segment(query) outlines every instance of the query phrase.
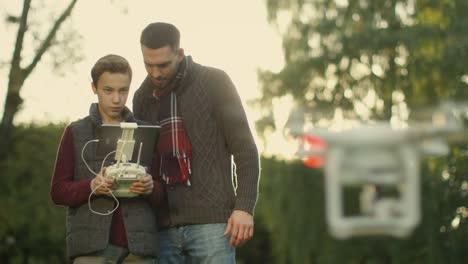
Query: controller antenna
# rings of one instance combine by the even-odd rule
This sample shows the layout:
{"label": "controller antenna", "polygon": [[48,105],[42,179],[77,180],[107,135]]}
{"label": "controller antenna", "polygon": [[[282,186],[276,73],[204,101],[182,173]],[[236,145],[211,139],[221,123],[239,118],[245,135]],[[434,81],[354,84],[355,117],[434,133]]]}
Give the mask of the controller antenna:
{"label": "controller antenna", "polygon": [[143,142],[140,142],[139,150],[138,154],[137,163],[138,166],[140,163],[140,159],[141,155],[142,147]]}

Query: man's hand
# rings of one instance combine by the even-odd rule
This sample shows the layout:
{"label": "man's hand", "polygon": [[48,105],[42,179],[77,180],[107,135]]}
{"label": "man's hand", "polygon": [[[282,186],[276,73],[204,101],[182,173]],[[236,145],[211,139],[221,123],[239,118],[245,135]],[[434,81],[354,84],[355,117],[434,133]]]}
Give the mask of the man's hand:
{"label": "man's hand", "polygon": [[151,175],[147,174],[138,181],[133,183],[132,184],[129,189],[131,192],[139,194],[147,194],[151,193],[152,190],[154,185],[153,180]]}
{"label": "man's hand", "polygon": [[253,237],[254,231],[254,223],[252,215],[244,211],[238,210],[234,210],[229,219],[228,220],[226,229],[223,236],[225,236],[231,233],[230,244],[231,246],[236,247],[240,246],[246,243],[249,239]]}
{"label": "man's hand", "polygon": [[107,179],[103,177],[106,168],[103,168],[101,172],[91,181],[90,185],[91,191],[94,191],[94,194],[99,195],[106,195],[110,194],[110,191],[113,187],[113,179]]}

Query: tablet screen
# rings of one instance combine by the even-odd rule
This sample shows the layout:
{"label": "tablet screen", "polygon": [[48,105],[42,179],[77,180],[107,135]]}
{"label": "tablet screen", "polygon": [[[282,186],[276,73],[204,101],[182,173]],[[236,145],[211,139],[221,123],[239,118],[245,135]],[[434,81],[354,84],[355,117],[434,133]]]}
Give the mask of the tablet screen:
{"label": "tablet screen", "polygon": [[[132,159],[128,161],[136,164],[141,143],[141,150],[140,165],[150,167],[152,160],[154,151],[159,137],[160,127],[151,125],[139,125],[134,131],[133,137],[135,142]],[[103,125],[97,128],[97,139],[99,139],[97,150],[97,156],[103,158],[111,152],[116,150],[117,145],[117,141],[121,138],[123,129],[118,125],[103,124]],[[109,161],[115,161],[115,152],[106,159]]]}

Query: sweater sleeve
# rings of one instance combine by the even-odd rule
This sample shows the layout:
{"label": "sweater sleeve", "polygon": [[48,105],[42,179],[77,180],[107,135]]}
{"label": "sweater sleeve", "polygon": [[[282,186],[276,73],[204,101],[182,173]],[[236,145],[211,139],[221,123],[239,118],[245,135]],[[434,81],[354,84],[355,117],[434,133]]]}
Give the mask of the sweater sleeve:
{"label": "sweater sleeve", "polygon": [[258,195],[259,174],[260,168],[258,151],[248,123],[247,117],[240,98],[233,83],[227,74],[220,70],[214,70],[209,81],[212,95],[213,109],[219,126],[223,131],[226,145],[234,158],[235,168],[235,174],[237,178],[236,200],[234,209],[245,211],[253,215]]}
{"label": "sweater sleeve", "polygon": [[75,207],[86,203],[91,192],[90,185],[92,179],[88,179],[79,181],[74,181],[74,152],[73,135],[71,127],[69,125],[65,130],[61,140],[56,159],[54,172],[52,178],[50,195],[52,200],[56,205],[60,205],[72,207]]}
{"label": "sweater sleeve", "polygon": [[141,110],[141,106],[142,104],[140,103],[141,99],[139,99],[140,95],[140,89],[138,89],[134,94],[132,101],[132,108],[133,114],[136,119],[143,120],[142,112]]}
{"label": "sweater sleeve", "polygon": [[153,188],[152,192],[148,195],[144,196],[145,199],[150,203],[153,208],[153,209],[157,210],[162,205],[165,200],[166,196],[165,185],[161,180],[161,177],[159,177],[159,157],[155,149],[155,152],[150,172],[151,176],[152,174],[153,182]]}

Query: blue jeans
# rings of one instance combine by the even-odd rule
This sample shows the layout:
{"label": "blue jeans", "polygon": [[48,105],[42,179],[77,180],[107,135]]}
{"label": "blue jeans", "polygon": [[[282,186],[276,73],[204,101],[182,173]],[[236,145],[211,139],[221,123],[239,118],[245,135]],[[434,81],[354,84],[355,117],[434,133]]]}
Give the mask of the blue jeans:
{"label": "blue jeans", "polygon": [[226,223],[221,223],[217,224],[210,224],[190,225],[166,229],[159,232],[159,253],[158,264],[171,264],[188,263],[192,264],[199,263],[207,264],[211,263],[216,264],[235,264],[235,248],[229,245],[230,235],[223,236],[226,227]]}

